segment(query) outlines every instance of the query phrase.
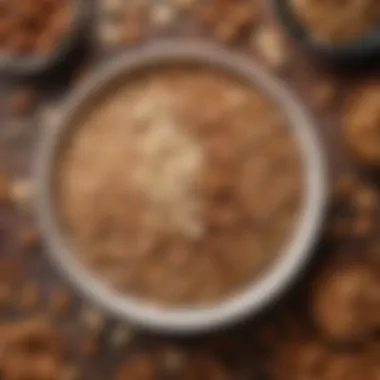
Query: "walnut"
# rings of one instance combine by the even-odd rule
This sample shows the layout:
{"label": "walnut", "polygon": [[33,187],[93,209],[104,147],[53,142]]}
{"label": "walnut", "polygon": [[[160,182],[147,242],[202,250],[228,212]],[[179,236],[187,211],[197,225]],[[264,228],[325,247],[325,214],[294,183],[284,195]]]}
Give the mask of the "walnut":
{"label": "walnut", "polygon": [[347,104],[343,117],[343,127],[348,144],[352,149],[356,156],[363,162],[371,165],[380,166],[380,84],[369,85],[357,90],[353,95],[353,99]]}
{"label": "walnut", "polygon": [[380,325],[380,283],[370,268],[367,268],[360,265],[353,265],[346,267],[338,267],[325,273],[318,278],[312,297],[312,306],[315,321],[322,332],[332,339],[338,341],[355,341],[365,339],[374,329]]}

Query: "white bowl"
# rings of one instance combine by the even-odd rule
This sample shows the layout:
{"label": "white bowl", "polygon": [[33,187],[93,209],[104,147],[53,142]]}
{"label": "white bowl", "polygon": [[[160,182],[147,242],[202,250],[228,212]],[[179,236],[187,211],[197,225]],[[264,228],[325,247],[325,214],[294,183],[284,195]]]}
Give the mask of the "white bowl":
{"label": "white bowl", "polygon": [[[70,96],[63,118],[59,126],[45,133],[40,142],[37,154],[37,211],[41,229],[47,244],[49,254],[54,262],[58,265],[81,292],[114,315],[120,317],[145,328],[166,333],[194,333],[205,332],[237,322],[260,311],[280,296],[306,264],[310,256],[323,220],[326,203],[326,170],[323,151],[314,130],[313,124],[307,113],[293,95],[277,80],[250,59],[246,59],[210,44],[178,41],[180,42],[163,42],[141,48],[116,59],[107,65]],[[283,109],[297,138],[304,163],[305,192],[303,208],[292,238],[270,268],[258,279],[253,279],[251,284],[234,295],[216,305],[205,307],[170,308],[150,305],[135,297],[115,292],[83,265],[69,246],[61,232],[54,207],[53,178],[57,153],[66,133],[72,126],[74,117],[85,105],[89,105],[98,94],[117,79],[141,69],[190,62],[196,63],[222,69],[258,87]]]}

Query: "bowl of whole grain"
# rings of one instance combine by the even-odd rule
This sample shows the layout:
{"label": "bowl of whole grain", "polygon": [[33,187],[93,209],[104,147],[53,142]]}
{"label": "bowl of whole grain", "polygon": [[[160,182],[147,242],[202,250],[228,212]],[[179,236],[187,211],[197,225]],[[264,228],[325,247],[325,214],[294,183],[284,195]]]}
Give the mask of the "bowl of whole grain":
{"label": "bowl of whole grain", "polygon": [[351,0],[343,2],[339,0],[275,0],[274,5],[280,19],[294,40],[318,57],[333,63],[345,65],[362,63],[379,55],[380,51],[380,8],[378,0]]}
{"label": "bowl of whole grain", "polygon": [[51,257],[84,294],[115,315],[156,331],[176,333],[196,333],[225,326],[257,313],[280,296],[308,261],[324,215],[326,189],[324,156],[310,119],[299,103],[280,83],[252,61],[209,44],[171,41],[145,46],[108,64],[71,95],[61,123],[42,136],[37,155],[37,208],[41,229]]}
{"label": "bowl of whole grain", "polygon": [[82,39],[89,20],[91,4],[86,0],[2,0],[0,6],[0,71],[18,76],[35,76],[51,71],[67,61],[76,51]]}

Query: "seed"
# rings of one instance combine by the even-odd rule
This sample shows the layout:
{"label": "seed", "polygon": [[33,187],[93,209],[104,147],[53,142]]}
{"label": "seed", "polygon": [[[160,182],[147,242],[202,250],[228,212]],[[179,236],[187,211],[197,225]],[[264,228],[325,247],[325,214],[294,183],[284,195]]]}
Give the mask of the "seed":
{"label": "seed", "polygon": [[82,372],[79,366],[72,365],[64,368],[61,374],[61,376],[60,380],[80,380],[82,377]]}
{"label": "seed", "polygon": [[178,350],[174,349],[169,349],[164,352],[163,359],[163,366],[165,371],[170,374],[177,374],[181,372],[185,366],[186,362],[186,358],[184,354]]}
{"label": "seed", "polygon": [[54,128],[58,123],[61,116],[61,113],[58,107],[54,105],[49,105],[51,106],[45,106],[41,112],[40,111],[40,115],[42,122],[43,126],[46,128]]}
{"label": "seed", "polygon": [[275,69],[279,69],[284,66],[287,60],[287,56],[285,48],[283,39],[280,33],[276,30],[270,27],[262,27],[253,37],[255,46],[262,57],[271,68]]}
{"label": "seed", "polygon": [[31,180],[27,179],[17,179],[12,182],[11,187],[11,197],[20,208],[24,210],[30,210],[34,199],[33,188]]}
{"label": "seed", "polygon": [[87,308],[82,311],[81,318],[84,323],[89,330],[95,333],[100,333],[103,329],[105,325],[105,318],[103,314],[99,310],[90,308]]}
{"label": "seed", "polygon": [[134,333],[129,327],[125,326],[119,326],[115,328],[115,329],[112,333],[110,338],[110,342],[113,348],[117,349],[128,346],[131,341],[132,341],[134,337]]}
{"label": "seed", "polygon": [[98,30],[98,37],[103,46],[108,47],[112,47],[116,46],[120,44],[120,40],[121,30],[120,25],[117,23],[106,21],[101,21],[103,22],[99,23]]}
{"label": "seed", "polygon": [[168,3],[160,3],[162,4],[158,4],[152,8],[150,15],[150,20],[152,24],[153,25],[159,28],[166,28],[170,26],[173,22],[176,16],[176,12],[174,7]]}

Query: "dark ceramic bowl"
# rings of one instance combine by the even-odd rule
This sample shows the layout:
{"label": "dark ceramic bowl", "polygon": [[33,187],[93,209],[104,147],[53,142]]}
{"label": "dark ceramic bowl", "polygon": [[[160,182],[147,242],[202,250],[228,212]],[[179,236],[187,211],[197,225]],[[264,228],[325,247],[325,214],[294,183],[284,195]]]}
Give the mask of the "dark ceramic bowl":
{"label": "dark ceramic bowl", "polygon": [[374,28],[372,32],[351,43],[339,44],[327,44],[315,40],[309,30],[298,20],[294,14],[289,0],[274,0],[273,4],[278,17],[293,39],[316,57],[333,64],[344,65],[360,64],[368,61],[380,54],[380,25]]}
{"label": "dark ceramic bowl", "polygon": [[0,73],[20,77],[31,77],[41,75],[45,73],[50,72],[64,64],[72,57],[86,37],[86,30],[88,29],[92,12],[91,10],[92,6],[90,0],[73,0],[76,5],[75,8],[75,12],[70,31],[61,43],[57,50],[50,55],[37,57],[35,56],[29,56],[5,59],[7,58],[0,58]]}

